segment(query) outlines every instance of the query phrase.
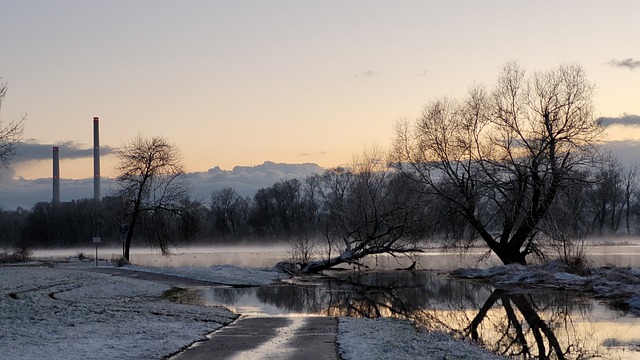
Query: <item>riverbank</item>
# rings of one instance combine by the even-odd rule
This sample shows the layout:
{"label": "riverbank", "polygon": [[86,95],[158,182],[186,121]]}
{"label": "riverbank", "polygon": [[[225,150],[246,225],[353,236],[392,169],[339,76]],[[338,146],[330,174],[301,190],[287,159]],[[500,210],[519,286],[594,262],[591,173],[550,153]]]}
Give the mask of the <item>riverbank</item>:
{"label": "riverbank", "polygon": [[448,273],[453,277],[489,283],[496,288],[512,291],[538,289],[563,290],[584,294],[603,301],[613,308],[627,312],[636,316],[640,316],[640,269],[629,267],[601,266],[584,269],[583,274],[577,274],[559,261],[553,261],[544,264],[524,266],[516,264],[504,265],[483,269],[474,268],[460,269]]}
{"label": "riverbank", "polygon": [[[61,266],[49,267],[36,263],[14,266],[0,266],[0,327],[3,331],[0,341],[0,352],[7,359],[32,359],[37,358],[60,359],[159,359],[177,353],[197,341],[208,339],[207,335],[234,321],[238,315],[223,308],[171,302],[171,285],[129,277],[82,270],[91,265],[87,262],[70,262]],[[455,340],[445,334],[436,334],[416,329],[407,321],[388,319],[362,319],[340,318],[336,335],[337,351],[343,359],[386,359],[441,358],[441,354],[452,354],[449,358],[492,359],[496,357],[467,342]],[[262,284],[277,280],[283,275],[270,270],[226,267],[173,269],[157,268],[136,269],[160,273],[171,270],[172,274],[220,284],[249,285],[253,283]]]}

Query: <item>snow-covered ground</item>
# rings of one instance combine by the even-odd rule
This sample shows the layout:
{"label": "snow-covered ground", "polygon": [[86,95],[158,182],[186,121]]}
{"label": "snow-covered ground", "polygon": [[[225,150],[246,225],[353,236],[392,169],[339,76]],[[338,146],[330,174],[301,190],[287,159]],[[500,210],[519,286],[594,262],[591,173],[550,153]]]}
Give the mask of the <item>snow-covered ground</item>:
{"label": "snow-covered ground", "polygon": [[[226,309],[175,303],[162,296],[169,286],[143,280],[85,271],[75,268],[94,264],[75,262],[62,267],[41,267],[36,265],[0,266],[0,354],[3,359],[158,359],[173,354],[233,320],[237,316]],[[417,330],[407,321],[383,319],[379,320],[340,318],[338,339],[339,350],[345,360],[360,359],[442,359],[445,353],[448,359],[495,359],[494,355],[489,354],[469,343],[457,341],[446,335]],[[207,268],[131,268],[136,270],[150,271],[220,283],[253,285],[269,283],[283,276],[273,271],[224,266]]]}
{"label": "snow-covered ground", "polygon": [[469,342],[456,340],[447,334],[417,330],[409,321],[389,318],[366,319],[356,318],[339,318],[338,339],[339,350],[344,359],[355,360],[387,359],[392,360],[431,359],[435,360],[446,359],[467,359],[471,360],[484,359],[503,359],[498,356],[490,353]]}
{"label": "snow-covered ground", "polygon": [[2,266],[0,270],[0,330],[0,353],[3,359],[158,359],[179,350],[234,319],[236,315],[225,309],[178,304],[162,298],[163,291],[169,290],[168,286],[146,281],[106,275],[71,269],[20,266],[16,267]]}
{"label": "snow-covered ground", "polygon": [[545,264],[525,266],[514,264],[493,267],[485,269],[470,268],[453,271],[451,275],[461,278],[474,279],[490,283],[496,287],[508,289],[521,288],[538,288],[559,289],[586,293],[590,293],[596,298],[602,299],[617,307],[636,315],[640,316],[640,269],[628,267],[616,267],[610,266],[596,267],[589,269],[590,273],[585,275],[573,274],[568,268],[558,261],[554,261]]}
{"label": "snow-covered ground", "polygon": [[207,267],[163,267],[159,268],[127,265],[125,268],[137,271],[142,271],[182,277],[192,279],[206,281],[228,285],[239,285],[254,286],[267,285],[284,278],[289,277],[286,274],[269,269],[244,268],[240,268],[230,265],[223,265]]}

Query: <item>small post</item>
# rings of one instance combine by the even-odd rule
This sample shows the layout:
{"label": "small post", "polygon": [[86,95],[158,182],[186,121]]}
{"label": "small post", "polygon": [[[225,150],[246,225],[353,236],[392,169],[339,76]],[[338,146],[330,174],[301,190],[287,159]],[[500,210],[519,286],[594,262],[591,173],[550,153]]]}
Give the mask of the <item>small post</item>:
{"label": "small post", "polygon": [[122,235],[122,242],[123,250],[122,257],[124,260],[125,256],[125,235],[127,234],[128,230],[128,225],[126,224],[122,224],[119,226],[119,230]]}
{"label": "small post", "polygon": [[95,265],[97,268],[98,258],[98,244],[99,244],[101,239],[100,236],[94,236],[93,238],[93,242],[95,245],[96,250],[95,253]]}

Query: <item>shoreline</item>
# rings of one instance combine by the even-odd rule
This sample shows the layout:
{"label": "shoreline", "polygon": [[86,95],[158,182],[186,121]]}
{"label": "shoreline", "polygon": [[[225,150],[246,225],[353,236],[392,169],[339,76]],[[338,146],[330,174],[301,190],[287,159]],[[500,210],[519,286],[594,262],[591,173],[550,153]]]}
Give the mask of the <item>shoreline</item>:
{"label": "shoreline", "polygon": [[[207,268],[156,268],[103,266],[95,268],[92,261],[71,260],[61,263],[31,263],[0,266],[1,291],[0,307],[6,315],[0,322],[7,335],[0,337],[0,351],[13,359],[42,358],[86,359],[112,357],[119,358],[168,359],[200,342],[222,341],[221,331],[243,318],[255,317],[236,314],[226,308],[175,301],[181,294],[175,290],[211,286],[250,287],[271,284],[286,275],[271,270],[218,266]],[[575,275],[556,263],[526,266],[511,265],[482,269],[459,269],[446,275],[475,282],[488,283],[495,289],[505,289],[516,295],[532,291],[559,290],[585,294],[593,300],[624,299],[627,313],[637,317],[640,301],[640,270],[633,268],[597,267],[588,275]],[[411,359],[419,356],[425,358],[437,348],[440,354],[462,349],[476,358],[491,359],[498,357],[481,349],[477,344],[444,333],[415,326],[411,321],[392,318],[367,319],[339,317],[335,340],[339,357],[346,360],[365,359],[362,354],[393,352],[393,358]],[[273,316],[273,318],[291,318],[294,325],[282,327],[284,333],[294,333],[300,328],[298,320],[309,316]],[[404,347],[394,348],[394,343],[411,344],[411,348]],[[508,300],[497,291],[491,298]],[[465,354],[458,354],[456,358],[465,359]],[[521,304],[516,297],[511,299],[516,304]]]}
{"label": "shoreline", "polygon": [[[74,262],[60,267],[33,263],[0,266],[0,307],[6,315],[0,321],[0,325],[7,335],[0,337],[0,352],[9,359],[49,358],[54,359],[164,359],[181,352],[199,341],[205,341],[235,321],[239,316],[225,308],[175,303],[164,296],[173,286],[128,276],[118,276],[92,271],[86,265]],[[443,354],[457,352],[460,359],[493,359],[497,357],[466,341],[459,341],[443,334],[435,334],[416,329],[410,321],[394,319],[362,319],[340,318],[336,338],[340,358],[347,360],[381,358],[388,352],[390,336],[400,342],[414,344],[411,349],[401,347],[393,348],[392,359],[410,359],[430,353],[439,360]],[[264,270],[222,267],[229,273],[214,275],[228,278],[230,273],[237,272],[239,284],[247,276],[259,282],[271,282],[280,275]]]}

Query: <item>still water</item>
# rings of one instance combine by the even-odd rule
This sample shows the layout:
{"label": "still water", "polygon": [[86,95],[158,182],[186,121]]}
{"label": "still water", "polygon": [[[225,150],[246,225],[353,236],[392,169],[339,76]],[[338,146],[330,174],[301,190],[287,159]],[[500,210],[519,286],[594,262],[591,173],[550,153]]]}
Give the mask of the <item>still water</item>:
{"label": "still water", "polygon": [[413,320],[419,325],[448,332],[460,337],[473,339],[494,352],[517,358],[558,358],[579,359],[590,358],[613,359],[640,359],[638,348],[640,341],[640,319],[611,309],[605,305],[574,293],[560,292],[509,293],[481,284],[449,278],[433,271],[421,270],[417,271],[374,271],[358,272],[348,271],[332,272],[325,276],[295,278],[279,285],[250,288],[210,288],[198,290],[199,295],[208,305],[223,305],[241,314],[302,316],[307,315],[367,317],[394,317]]}
{"label": "still water", "polygon": [[[517,358],[563,358],[640,359],[640,319],[611,308],[602,303],[575,293],[544,291],[520,292],[513,293],[493,288],[488,285],[454,279],[441,274],[445,271],[462,267],[485,267],[499,263],[495,258],[482,256],[486,253],[481,248],[464,255],[433,249],[417,257],[417,271],[390,271],[410,265],[411,259],[380,256],[368,260],[369,269],[362,271],[346,270],[329,272],[324,276],[297,277],[276,285],[248,288],[202,288],[194,290],[200,298],[210,305],[222,305],[240,314],[301,316],[310,315],[368,317],[394,317],[410,319],[423,326],[441,330],[466,338],[473,339],[494,352]],[[205,266],[229,264],[238,266],[269,267],[288,257],[287,246],[264,248],[195,248],[183,249],[168,257],[141,249],[132,252],[132,262],[139,265],[158,266]],[[597,243],[587,248],[589,260],[594,265],[640,266],[640,247],[636,242],[603,246]],[[99,249],[102,256],[109,258],[109,249]],[[118,254],[118,249],[112,249],[113,254]]]}

